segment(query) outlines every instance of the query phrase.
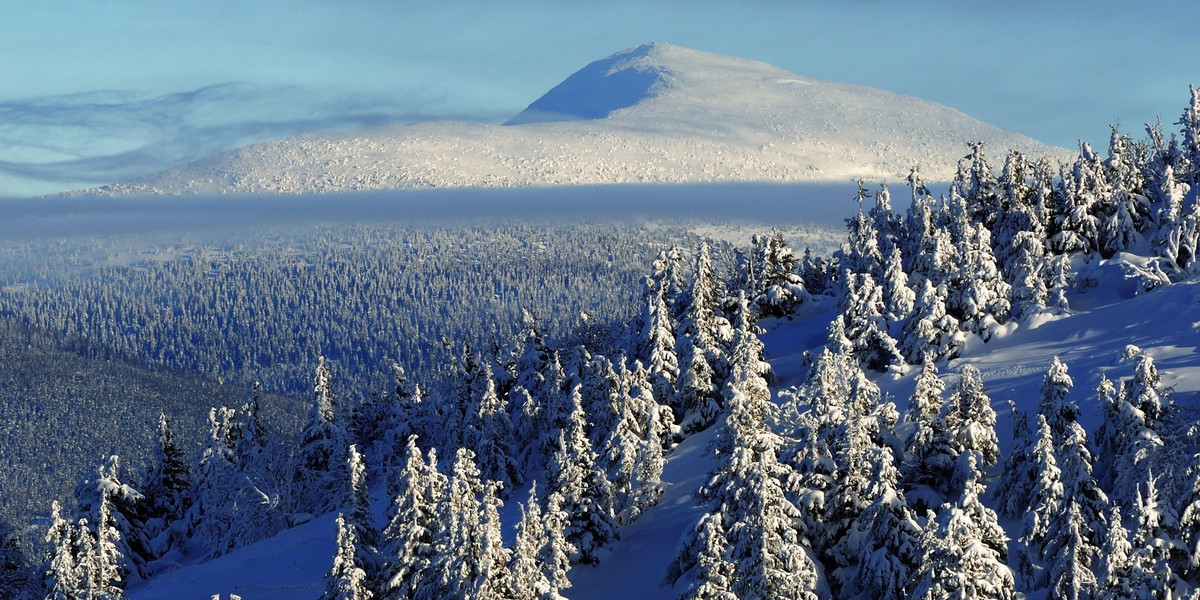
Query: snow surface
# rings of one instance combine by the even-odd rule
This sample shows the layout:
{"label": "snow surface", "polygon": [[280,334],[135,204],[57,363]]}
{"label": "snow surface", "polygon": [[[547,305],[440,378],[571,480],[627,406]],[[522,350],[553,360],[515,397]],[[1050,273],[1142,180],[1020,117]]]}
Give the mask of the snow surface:
{"label": "snow surface", "polygon": [[942,105],[873,88],[810,79],[761,63],[657,43],[626,50],[591,64],[569,77],[504,125],[457,122],[426,123],[350,132],[312,134],[239,148],[155,174],[85,192],[105,194],[183,194],[257,192],[297,193],[345,190],[452,187],[498,187],[610,183],[757,182],[847,182],[855,178],[901,182],[913,166],[919,165],[926,181],[949,181],[969,142],[984,141],[991,156],[1002,156],[1010,149],[1066,160],[1069,152],[987,124]]}
{"label": "snow surface", "polygon": [[[1075,382],[1072,397],[1082,408],[1081,422],[1093,432],[1101,417],[1092,392],[1102,372],[1115,380],[1132,376],[1133,361],[1127,357],[1127,346],[1132,343],[1154,358],[1165,385],[1173,386],[1176,402],[1195,406],[1200,385],[1200,282],[1174,284],[1135,296],[1116,260],[1089,267],[1097,285],[1091,292],[1071,297],[1074,304],[1091,306],[1087,311],[1020,324],[1008,335],[985,344],[976,338],[965,348],[963,357],[943,366],[942,373],[952,380],[965,364],[979,367],[998,419],[997,432],[1005,455],[1011,444],[1011,415],[1006,403],[1010,399],[1029,414],[1036,412],[1043,377],[1053,355],[1062,358]],[[705,432],[686,440],[670,453],[663,477],[667,489],[661,503],[647,511],[638,521],[621,529],[621,539],[609,546],[599,566],[576,566],[570,575],[574,586],[564,594],[575,600],[630,598],[653,600],[674,598],[672,591],[658,585],[682,532],[693,525],[704,511],[693,498],[713,462],[705,453],[711,433]],[[206,600],[214,594],[236,593],[255,600],[316,599],[323,589],[322,578],[332,559],[334,546],[333,515],[326,516],[215,560],[170,572],[126,590],[131,600]],[[820,348],[833,308],[827,301],[807,306],[795,319],[766,321],[765,349],[783,387],[800,382],[802,351]],[[903,376],[878,375],[879,386],[904,410],[917,370]],[[502,511],[507,524],[516,522],[516,502],[510,502]],[[1018,537],[1013,523],[1005,523],[1010,538]]]}

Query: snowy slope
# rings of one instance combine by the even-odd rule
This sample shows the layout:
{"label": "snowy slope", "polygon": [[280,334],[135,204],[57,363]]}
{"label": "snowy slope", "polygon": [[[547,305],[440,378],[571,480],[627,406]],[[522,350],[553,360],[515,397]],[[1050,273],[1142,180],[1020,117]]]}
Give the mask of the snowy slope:
{"label": "snowy slope", "polygon": [[[1135,344],[1154,358],[1166,385],[1174,387],[1176,402],[1194,406],[1200,390],[1200,320],[1195,309],[1200,302],[1200,282],[1176,284],[1136,297],[1118,265],[1110,263],[1085,268],[1083,275],[1095,278],[1098,285],[1092,292],[1071,298],[1073,305],[1085,308],[1073,314],[1021,324],[985,345],[976,338],[967,347],[962,358],[943,366],[942,373],[950,378],[968,363],[979,368],[999,418],[997,429],[1004,454],[1010,447],[1011,417],[1006,402],[1011,399],[1025,412],[1036,412],[1043,377],[1053,355],[1062,357],[1076,383],[1072,397],[1083,408],[1082,423],[1093,432],[1100,416],[1092,391],[1102,372],[1115,380],[1131,376],[1133,362],[1121,359],[1127,344]],[[599,566],[576,566],[570,575],[574,585],[565,595],[575,600],[634,598],[652,600],[674,598],[671,590],[657,586],[683,531],[692,526],[703,512],[693,498],[713,462],[704,452],[711,434],[707,432],[687,439],[670,454],[663,478],[668,488],[662,502],[621,531],[622,539],[612,544]],[[206,600],[214,593],[238,593],[257,600],[316,599],[322,590],[321,577],[332,560],[334,529],[330,515],[207,563],[181,569],[128,589],[130,600]],[[768,322],[764,342],[781,387],[799,383],[801,352],[821,346],[833,309],[826,303],[808,307],[796,320]],[[903,411],[917,370],[903,376],[883,375],[877,381]],[[504,508],[506,522],[515,522],[515,501]],[[1018,535],[1008,523],[1010,538]]]}
{"label": "snowy slope", "polygon": [[994,157],[1015,148],[1033,156],[1066,157],[1066,151],[993,127],[942,105],[873,88],[808,79],[762,63],[658,43],[639,46],[592,63],[557,86],[504,125],[455,122],[428,123],[364,131],[313,134],[239,148],[141,178],[85,192],[107,194],[186,194],[236,192],[325,192],[338,190],[645,182],[668,183],[731,181],[849,181],[856,177],[901,182],[912,166],[919,165],[927,181],[949,180],[968,142],[983,140]]}

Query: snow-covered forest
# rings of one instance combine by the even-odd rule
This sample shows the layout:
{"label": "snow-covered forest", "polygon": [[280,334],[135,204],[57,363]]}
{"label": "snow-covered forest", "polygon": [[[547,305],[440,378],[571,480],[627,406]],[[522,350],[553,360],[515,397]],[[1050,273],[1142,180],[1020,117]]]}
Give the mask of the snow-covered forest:
{"label": "snow-covered forest", "polygon": [[[102,267],[31,262],[0,294],[0,314],[21,326],[53,333],[91,358],[144,361],[239,382],[264,381],[242,400],[211,408],[192,448],[169,413],[159,417],[144,467],[105,454],[35,529],[40,546],[21,545],[20,525],[4,526],[5,597],[119,598],[292,529],[331,524],[336,536],[319,590],[265,592],[336,599],[596,597],[602,592],[574,584],[617,558],[612,550],[641,523],[674,512],[688,516],[669,557],[640,556],[658,586],[628,593],[678,598],[1200,598],[1200,470],[1194,401],[1177,393],[1155,359],[1181,344],[1154,338],[1155,352],[1121,339],[1090,340],[1098,355],[1120,346],[1114,365],[1092,374],[1059,360],[992,368],[987,373],[1022,380],[1023,395],[997,396],[978,363],[1010,339],[1095,363],[1068,338],[1036,337],[1061,322],[1123,302],[1169,298],[1177,322],[1157,325],[1154,332],[1193,328],[1200,243],[1200,90],[1194,89],[1174,133],[1153,125],[1142,140],[1115,129],[1106,151],[1082,145],[1075,160],[1061,165],[1016,153],[995,157],[973,143],[947,193],[934,196],[914,168],[907,182],[908,209],[894,210],[891,196],[905,187],[861,184],[841,248],[829,254],[805,252],[777,231],[763,231],[742,248],[659,228],[527,227],[427,230],[396,236],[373,226],[332,231],[316,241],[262,240],[249,246]],[[264,420],[263,391],[295,392],[303,387],[307,413],[288,436],[284,422]],[[685,491],[663,473],[686,462],[708,472]],[[537,292],[508,285],[536,280],[547,284]],[[996,431],[1001,412],[1013,431]],[[414,312],[391,309],[400,297]]]}

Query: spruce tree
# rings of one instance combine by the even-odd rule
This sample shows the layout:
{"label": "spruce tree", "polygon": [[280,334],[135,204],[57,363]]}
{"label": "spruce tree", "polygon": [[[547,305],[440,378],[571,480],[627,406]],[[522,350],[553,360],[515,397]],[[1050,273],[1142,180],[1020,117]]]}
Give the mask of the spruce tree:
{"label": "spruce tree", "polygon": [[[147,575],[146,564],[151,556],[142,526],[143,521],[140,517],[146,500],[143,494],[123,481],[124,470],[118,456],[112,455],[98,467],[94,476],[81,481],[74,490],[79,514],[87,520],[92,539],[99,544],[112,544],[111,553],[115,556],[116,575],[104,575],[120,583],[130,578],[139,579]],[[102,550],[110,553],[106,545]]]}
{"label": "spruce tree", "polygon": [[56,500],[51,506],[50,519],[44,539],[50,549],[50,556],[44,575],[44,582],[47,594],[45,600],[78,600],[85,592],[86,581],[81,562],[84,558],[79,551],[79,538],[87,533],[76,526],[68,518],[63,516],[61,507]]}
{"label": "spruce tree", "polygon": [[546,577],[539,559],[544,539],[548,538],[542,516],[536,481],[531,484],[527,502],[520,506],[520,519],[516,527],[516,536],[507,573],[513,600],[536,600],[549,591],[550,582]]}
{"label": "spruce tree", "polygon": [[1013,574],[1006,565],[1004,552],[996,547],[996,541],[1003,541],[1003,534],[992,511],[981,504],[979,497],[983,487],[979,482],[975,453],[966,454],[959,473],[961,494],[953,503],[942,506],[936,515],[930,518],[922,535],[921,559],[912,584],[909,597],[920,600],[971,598],[1011,600],[1015,596]]}
{"label": "spruce tree", "polygon": [[870,470],[867,496],[873,500],[860,514],[851,528],[851,535],[860,537],[853,575],[843,580],[842,587],[844,597],[902,600],[907,597],[907,586],[915,574],[919,559],[921,528],[908,508],[899,485],[899,477],[890,448],[876,446],[869,449],[865,458]]}
{"label": "spruce tree", "polygon": [[722,531],[721,519],[718,515],[710,513],[703,516],[697,527],[699,531],[696,537],[696,543],[698,555],[695,574],[677,597],[680,600],[738,600],[738,596],[733,593],[732,588],[735,577],[735,568],[726,556],[729,544]]}
{"label": "spruce tree", "polygon": [[488,376],[483,394],[478,403],[478,412],[474,421],[480,426],[474,450],[479,459],[479,468],[484,479],[499,482],[502,490],[510,490],[520,481],[521,473],[513,456],[515,443],[514,428],[508,414],[496,391],[495,380]]}
{"label": "spruce tree", "polygon": [[331,375],[323,355],[319,360],[314,376],[313,403],[309,413],[307,423],[302,431],[298,455],[299,468],[296,472],[296,512],[322,514],[332,508],[331,501],[340,497],[339,491],[345,480],[345,450],[347,446],[345,435],[337,409],[337,399],[333,392]]}
{"label": "spruce tree", "polygon": [[355,553],[356,566],[362,569],[371,585],[379,579],[383,570],[383,562],[379,552],[380,533],[374,522],[371,506],[372,499],[366,481],[366,467],[362,456],[355,445],[350,445],[347,454],[347,472],[349,476],[345,485],[342,503],[345,526],[351,530],[356,544]]}
{"label": "spruce tree", "polygon": [[1022,553],[1018,558],[1017,566],[1023,589],[1034,590],[1047,586],[1048,575],[1044,558],[1047,537],[1050,533],[1051,522],[1054,514],[1058,513],[1063,502],[1063,490],[1061,471],[1058,467],[1054,441],[1050,428],[1043,415],[1037,414],[1037,434],[1030,451],[1030,465],[1036,476],[1029,493],[1027,505],[1020,510],[1024,516],[1020,540],[1023,544]]}
{"label": "spruce tree", "polygon": [[435,480],[440,477],[432,461],[427,465],[416,442],[416,436],[410,436],[406,447],[404,467],[395,475],[395,483],[388,482],[394,498],[388,510],[388,524],[383,533],[382,557],[385,562],[384,576],[379,587],[386,599],[411,597],[432,561],[434,552],[433,535],[438,516],[436,504],[439,494],[432,489],[439,483]]}
{"label": "spruce tree", "polygon": [[492,481],[485,483],[485,492],[482,503],[480,519],[478,573],[475,584],[468,597],[478,600],[507,600],[514,596],[507,567],[511,557],[511,551],[503,545],[502,526],[500,519],[499,510],[503,503],[500,499],[499,494],[501,487],[498,482]]}
{"label": "spruce tree", "polygon": [[427,576],[423,578],[413,597],[422,600],[458,599],[468,598],[477,581],[480,571],[480,555],[482,548],[480,541],[481,502],[478,495],[483,492],[483,485],[474,461],[474,454],[468,449],[460,448],[456,454],[446,495],[438,505],[437,528],[433,536],[435,551]]}
{"label": "spruce tree", "polygon": [[565,600],[560,593],[572,586],[568,578],[571,566],[570,557],[580,552],[566,537],[565,533],[569,517],[562,508],[563,498],[558,492],[549,493],[543,514],[544,532],[544,540],[537,554],[537,561],[541,566],[543,578],[545,582],[545,591],[539,596],[539,600]]}
{"label": "spruce tree", "polygon": [[193,535],[193,541],[202,545],[214,556],[224,555],[235,546],[233,533],[239,525],[240,516],[237,512],[237,500],[238,470],[230,433],[233,421],[233,411],[223,407],[216,407],[209,410],[209,436],[197,462],[187,517],[188,531]]}
{"label": "spruce tree", "polygon": [[550,482],[548,492],[561,496],[561,510],[567,514],[567,523],[563,533],[578,553],[571,556],[572,561],[594,563],[598,561],[597,550],[618,537],[611,488],[606,475],[597,465],[597,457],[588,440],[584,430],[586,419],[581,407],[579,390],[576,386],[571,395],[572,410],[567,425],[560,433],[560,449],[552,458],[548,471]]}
{"label": "spruce tree", "polygon": [[147,501],[142,504],[141,514],[145,529],[145,535],[152,558],[160,557],[182,542],[183,519],[190,507],[189,492],[192,486],[192,473],[185,460],[183,450],[177,445],[170,419],[165,413],[160,413],[156,438],[149,469],[144,478],[143,490]]}
{"label": "spruce tree", "polygon": [[1000,482],[996,489],[995,499],[998,513],[1002,516],[1012,519],[1019,519],[1027,510],[1031,493],[1038,476],[1037,466],[1033,462],[1032,453],[1035,441],[1029,427],[1025,413],[1017,409],[1015,403],[1010,400],[1009,404],[1013,422],[1012,449],[1005,460]]}
{"label": "spruce tree", "polygon": [[371,600],[373,595],[369,588],[367,575],[359,565],[357,553],[359,545],[354,533],[354,528],[348,524],[343,515],[339,514],[336,522],[337,528],[337,548],[332,565],[325,577],[326,587],[320,600]]}
{"label": "spruce tree", "polygon": [[1108,519],[1109,528],[1099,554],[1100,565],[1097,571],[1097,581],[1096,600],[1120,600],[1136,598],[1132,584],[1133,548],[1129,538],[1129,533],[1122,525],[1119,507],[1113,506]]}

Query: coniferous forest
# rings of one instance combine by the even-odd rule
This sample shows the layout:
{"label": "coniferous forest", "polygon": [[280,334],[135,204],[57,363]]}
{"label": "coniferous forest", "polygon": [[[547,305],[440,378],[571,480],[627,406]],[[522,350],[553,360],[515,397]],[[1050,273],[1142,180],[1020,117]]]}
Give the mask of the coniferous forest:
{"label": "coniferous forest", "polygon": [[[571,597],[571,569],[605,560],[607,548],[659,501],[671,452],[690,436],[707,435],[712,469],[697,495],[703,516],[685,531],[660,581],[678,599],[721,599],[1200,598],[1200,443],[1192,407],[1174,396],[1150,354],[1130,345],[1120,377],[1083,391],[1101,411],[1097,427],[1085,428],[1071,366],[1055,358],[1044,370],[1039,395],[1012,409],[1011,443],[1002,444],[989,384],[976,366],[949,367],[967,348],[1002,338],[1016,328],[1072,312],[1071,297],[1102,284],[1085,266],[1111,259],[1141,295],[1200,275],[1200,90],[1193,89],[1174,131],[1151,125],[1139,140],[1114,128],[1106,151],[1081,144],[1076,159],[1063,165],[971,144],[946,192],[935,195],[914,168],[904,187],[860,183],[840,248],[830,253],[795,248],[777,231],[763,231],[743,247],[698,236],[681,227],[498,224],[397,230],[382,225],[325,229],[309,239],[280,235],[222,246],[177,247],[113,261],[108,242],[30,242],[10,248],[0,301],[5,346],[75,357],[79,386],[88,385],[86,360],[152,373],[187,373],[208,406],[186,411],[183,400],[148,401],[131,390],[129,431],[78,423],[74,435],[99,439],[66,456],[92,465],[64,484],[63,465],[39,466],[28,487],[43,507],[3,515],[0,565],[4,598],[110,599],[191,559],[212,559],[330,513],[336,514],[336,553],[329,558],[324,599],[551,599]],[[806,352],[800,385],[779,386],[760,333],[820,305],[831,306],[825,343]],[[915,380],[909,399],[882,393],[880,379],[905,376]],[[32,428],[15,417],[5,421],[13,449]],[[500,508],[519,505],[515,536],[506,536]],[[88,393],[65,382],[51,392],[63,404]],[[894,210],[891,195],[903,188],[908,207]],[[50,409],[30,407],[18,415],[31,421]]]}

